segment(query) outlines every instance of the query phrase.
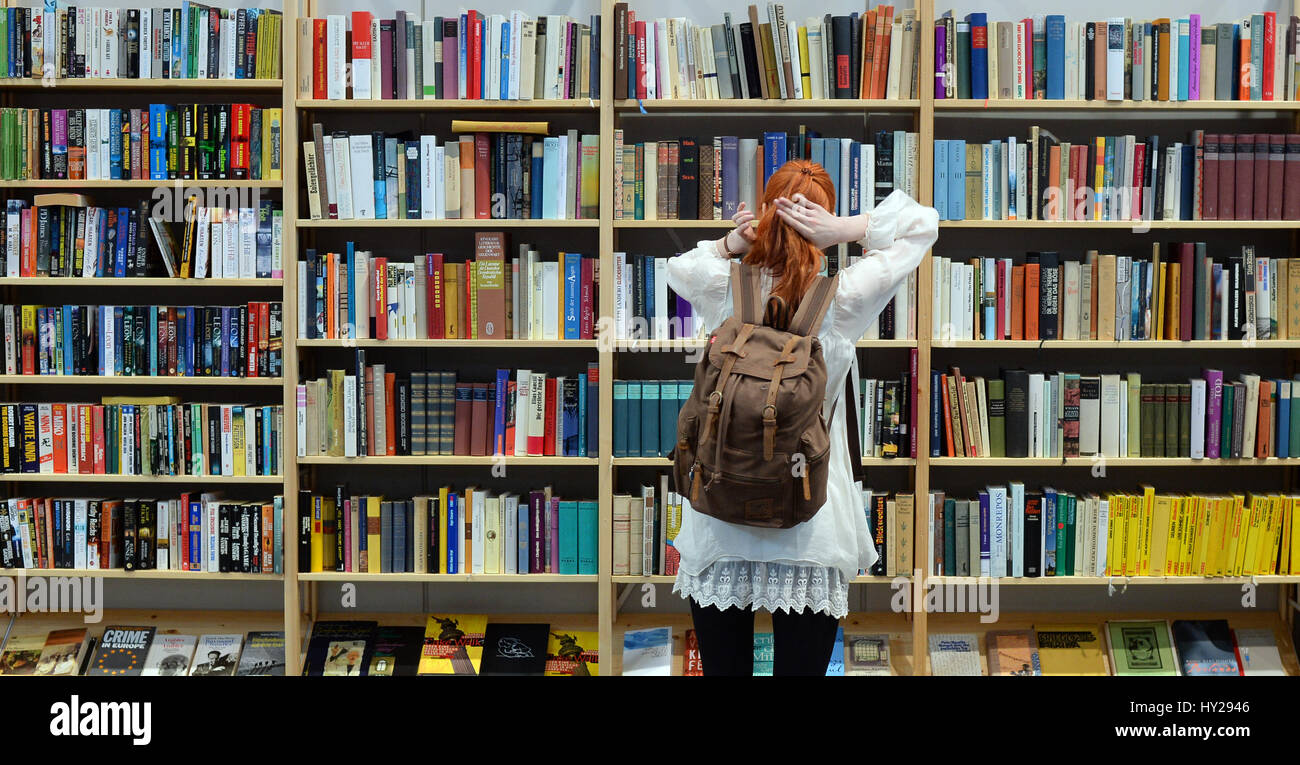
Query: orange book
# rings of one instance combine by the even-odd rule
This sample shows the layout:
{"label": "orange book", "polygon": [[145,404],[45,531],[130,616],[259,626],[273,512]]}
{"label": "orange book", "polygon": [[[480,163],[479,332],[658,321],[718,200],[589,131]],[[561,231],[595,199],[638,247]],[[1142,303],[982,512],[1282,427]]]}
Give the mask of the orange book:
{"label": "orange book", "polygon": [[1268,380],[1261,380],[1259,386],[1259,397],[1255,458],[1266,458],[1272,456],[1273,445],[1271,440],[1272,428],[1272,414],[1273,382]]}
{"label": "orange book", "polygon": [[881,99],[885,98],[887,86],[889,54],[892,35],[893,6],[878,6],[876,13],[876,35],[875,48],[872,65],[872,79],[873,87],[870,98]]}
{"label": "orange book", "polygon": [[1012,268],[1011,301],[1011,317],[1010,340],[1024,340],[1024,311],[1025,289],[1025,266],[1015,264]]}
{"label": "orange book", "polygon": [[1049,204],[1047,209],[1051,220],[1064,220],[1063,208],[1066,203],[1064,199],[1064,189],[1059,187],[1058,179],[1060,178],[1061,164],[1061,148],[1058,144],[1050,147],[1049,154],[1049,188],[1045,190],[1049,201],[1055,199],[1056,205]]}
{"label": "orange book", "polygon": [[873,97],[875,86],[874,78],[875,74],[874,59],[878,34],[878,14],[876,10],[869,10],[864,13],[862,28],[862,56],[860,62],[860,98],[869,99]]}
{"label": "orange book", "polygon": [[1166,314],[1165,323],[1165,340],[1179,340],[1181,336],[1181,266],[1177,263],[1169,263],[1167,267],[1167,275],[1163,288],[1167,296],[1165,310]]}
{"label": "orange book", "polygon": [[1040,281],[1039,264],[1033,263],[1025,264],[1023,312],[1024,320],[1024,340],[1039,340],[1038,324],[1040,296],[1039,297]]}
{"label": "orange book", "polygon": [[944,374],[941,378],[942,412],[942,422],[945,424],[943,429],[945,434],[946,450],[945,456],[959,456],[955,453],[952,429],[950,425],[952,421],[951,412],[951,402],[948,385],[948,375]]}
{"label": "orange book", "polygon": [[1170,37],[1171,31],[1169,18],[1158,18],[1153,23],[1153,30],[1157,36],[1157,53],[1160,69],[1158,73],[1159,80],[1156,100],[1163,101],[1169,101],[1170,71],[1171,71],[1169,58],[1170,52]]}
{"label": "orange book", "polygon": [[396,429],[395,424],[395,411],[397,407],[395,393],[395,382],[396,374],[390,372],[384,374],[384,380],[386,403],[384,415],[386,419],[386,455],[391,456],[396,455],[395,440]]}
{"label": "orange book", "polygon": [[1250,100],[1251,82],[1251,67],[1252,47],[1250,34],[1242,34],[1240,40],[1240,69],[1238,75],[1238,100],[1246,101]]}

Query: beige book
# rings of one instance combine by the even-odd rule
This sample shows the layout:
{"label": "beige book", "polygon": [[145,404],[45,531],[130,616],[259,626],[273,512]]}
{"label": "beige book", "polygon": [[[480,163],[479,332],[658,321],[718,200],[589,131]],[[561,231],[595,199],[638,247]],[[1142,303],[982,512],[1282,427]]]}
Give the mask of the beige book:
{"label": "beige book", "polygon": [[896,499],[888,499],[886,505],[886,548],[885,554],[886,566],[886,576],[893,577],[898,576],[897,561],[897,548],[898,544],[897,523],[897,504]]}
{"label": "beige book", "polygon": [[[447,142],[444,151],[444,175],[443,182],[445,193],[445,219],[458,219],[462,217],[462,201],[460,183],[461,176],[460,167],[460,152],[461,146],[459,142]],[[399,178],[405,174],[399,173]]]}
{"label": "beige book", "polygon": [[897,558],[896,571],[898,576],[910,576],[913,570],[915,557],[914,552],[915,508],[914,495],[899,493],[895,500],[897,505],[895,518],[894,535],[897,540],[896,554]]}
{"label": "beige book", "polygon": [[474,218],[476,206],[475,191],[475,171],[474,164],[475,150],[474,137],[470,135],[461,135],[459,140],[460,192],[460,204],[461,218]]}
{"label": "beige book", "polygon": [[1098,255],[1098,282],[1096,286],[1097,300],[1097,339],[1109,341],[1114,339],[1115,329],[1117,279],[1116,266],[1116,256],[1112,254]]}

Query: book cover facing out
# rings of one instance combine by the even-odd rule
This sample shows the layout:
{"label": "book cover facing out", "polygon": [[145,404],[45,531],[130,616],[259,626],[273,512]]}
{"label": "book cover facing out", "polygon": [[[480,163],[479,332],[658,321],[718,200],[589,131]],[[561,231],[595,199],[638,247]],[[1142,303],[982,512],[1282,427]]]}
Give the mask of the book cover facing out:
{"label": "book cover facing out", "polygon": [[546,667],[549,624],[511,624],[493,623],[486,626],[481,667],[481,675],[519,675],[542,676]]}

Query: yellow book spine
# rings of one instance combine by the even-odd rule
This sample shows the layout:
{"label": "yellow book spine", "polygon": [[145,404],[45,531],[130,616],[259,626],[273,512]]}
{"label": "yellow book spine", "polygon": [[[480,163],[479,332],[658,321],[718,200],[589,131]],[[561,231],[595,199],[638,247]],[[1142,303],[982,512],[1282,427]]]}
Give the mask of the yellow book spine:
{"label": "yellow book spine", "polygon": [[1250,498],[1250,513],[1246,537],[1242,575],[1255,575],[1261,540],[1261,527],[1266,511],[1267,502],[1266,498],[1255,495]]}
{"label": "yellow book spine", "polygon": [[478,310],[479,270],[477,261],[471,261],[466,264],[467,272],[467,278],[469,282],[470,318],[466,333],[467,337],[478,340]]}
{"label": "yellow book spine", "polygon": [[268,108],[263,115],[263,139],[262,146],[264,155],[262,163],[265,179],[274,181],[282,180],[282,152],[283,124],[281,108]]}
{"label": "yellow book spine", "polygon": [[809,59],[808,39],[806,26],[798,28],[798,53],[801,72],[802,90],[804,99],[813,99]]}
{"label": "yellow book spine", "polygon": [[1300,496],[1290,497],[1291,516],[1290,514],[1291,532],[1290,569],[1291,573],[1300,573]]}
{"label": "yellow book spine", "polygon": [[1168,563],[1167,528],[1169,522],[1172,498],[1165,495],[1158,495],[1155,499],[1154,512],[1151,532],[1150,575],[1155,576],[1166,576],[1170,570]]}
{"label": "yellow book spine", "polygon": [[1115,570],[1114,562],[1115,558],[1117,521],[1119,502],[1119,495],[1111,494],[1107,497],[1109,516],[1109,521],[1107,526],[1106,553],[1104,572],[1105,576],[1111,576]]}
{"label": "yellow book spine", "polygon": [[444,574],[449,573],[447,569],[448,518],[448,487],[439,488],[438,499],[439,515],[440,523],[437,531],[439,543],[438,545],[439,555],[433,572]]}
{"label": "yellow book spine", "polygon": [[1180,557],[1178,541],[1181,537],[1182,518],[1171,501],[1169,512],[1169,521],[1167,526],[1159,531],[1165,536],[1164,543],[1166,550],[1166,576],[1179,576],[1178,566]]}
{"label": "yellow book spine", "polygon": [[1243,495],[1234,495],[1228,508],[1225,535],[1225,545],[1226,543],[1224,576],[1238,576],[1237,563],[1239,558],[1242,518],[1245,512]]}
{"label": "yellow book spine", "polygon": [[1195,505],[1189,496],[1181,499],[1182,510],[1186,520],[1182,567],[1184,576],[1192,576],[1196,575],[1195,558],[1197,531],[1199,520]]}
{"label": "yellow book spine", "polygon": [[1273,575],[1277,573],[1278,551],[1280,540],[1281,517],[1283,513],[1283,497],[1279,495],[1270,496],[1269,522],[1267,542],[1261,573],[1265,575]]}
{"label": "yellow book spine", "polygon": [[311,497],[312,505],[311,550],[311,572],[322,572],[324,568],[324,536],[323,521],[322,498],[318,496]]}
{"label": "yellow book spine", "polygon": [[369,573],[380,573],[382,569],[382,544],[381,501],[380,497],[371,496],[366,498],[367,502],[366,512],[367,555]]}
{"label": "yellow book spine", "polygon": [[233,476],[244,476],[246,464],[245,453],[245,419],[242,407],[238,407],[239,411],[237,415],[232,413],[232,452]]}
{"label": "yellow book spine", "polygon": [[1228,498],[1222,497],[1216,497],[1211,500],[1214,507],[1214,529],[1212,541],[1212,563],[1210,571],[1212,576],[1222,576],[1224,572],[1224,566],[1226,546],[1226,532],[1227,526],[1226,519],[1228,514],[1229,502]]}
{"label": "yellow book spine", "polygon": [[1128,526],[1126,530],[1125,557],[1123,575],[1128,576],[1137,575],[1140,569],[1140,544],[1142,523],[1143,505],[1141,496],[1134,496],[1128,515]]}

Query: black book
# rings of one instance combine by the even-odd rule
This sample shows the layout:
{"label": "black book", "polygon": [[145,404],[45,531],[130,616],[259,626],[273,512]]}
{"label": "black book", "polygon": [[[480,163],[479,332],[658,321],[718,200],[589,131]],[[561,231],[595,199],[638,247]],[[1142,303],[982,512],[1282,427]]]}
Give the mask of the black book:
{"label": "black book", "polygon": [[125,49],[123,53],[121,64],[125,69],[126,78],[138,78],[140,69],[140,11],[136,9],[127,9],[125,24]]}
{"label": "black book", "polygon": [[[1085,100],[1093,100],[1095,91],[1095,52],[1096,24],[1092,22],[1085,22],[1085,84],[1083,96]],[[1156,70],[1153,66],[1153,77]],[[1159,46],[1153,46],[1153,55],[1154,48]]]}
{"label": "black book", "polygon": [[123,568],[128,571],[136,570],[138,566],[137,541],[137,533],[139,514],[139,500],[125,500],[124,505],[122,551],[122,558]]}
{"label": "black book", "polygon": [[870,511],[870,528],[872,539],[878,558],[871,568],[869,574],[875,576],[885,576],[887,572],[887,563],[886,558],[888,529],[887,514],[887,498],[883,495],[873,495]]}
{"label": "black book", "polygon": [[1032,212],[1037,220],[1050,220],[1049,210],[1050,198],[1047,190],[1055,184],[1049,180],[1050,148],[1059,145],[1059,140],[1050,132],[1044,129],[1040,129],[1038,135],[1038,166],[1036,170],[1038,199],[1031,203]]}
{"label": "black book", "polygon": [[[1164,424],[1164,449],[1163,454],[1157,456],[1174,457],[1179,457],[1179,432],[1180,414],[1179,410],[1180,386],[1176,384],[1169,384],[1164,387],[1165,391],[1163,420]],[[1189,387],[1189,400],[1190,404],[1190,384]]]}
{"label": "black book", "polygon": [[414,676],[418,674],[418,668],[422,653],[424,640],[424,628],[416,626],[378,626],[374,634],[369,660],[364,673],[371,676]]}
{"label": "black book", "polygon": [[1243,257],[1239,255],[1229,255],[1227,264],[1229,285],[1228,295],[1229,305],[1228,309],[1229,319],[1227,330],[1227,340],[1239,340],[1243,338],[1244,334],[1245,309],[1242,288],[1244,281]]}
{"label": "black book", "polygon": [[[850,59],[848,63],[849,75],[849,98],[856,98],[861,92],[861,68],[859,64],[862,60],[862,53],[864,32],[863,28],[865,14],[861,15],[855,12],[850,17]],[[798,69],[798,64],[796,60],[794,68]],[[866,33],[874,34],[874,29]]]}
{"label": "black book", "polygon": [[698,166],[698,145],[696,139],[683,137],[679,141],[678,216],[679,220],[694,220],[698,218],[699,183]]}
{"label": "black book", "polygon": [[345,535],[342,531],[343,521],[345,517],[345,503],[350,500],[346,484],[336,484],[334,501],[336,522],[335,545],[336,562],[334,567],[336,571],[343,571],[345,560]]}
{"label": "black book", "polygon": [[357,455],[368,455],[369,449],[369,433],[364,424],[368,422],[367,417],[367,407],[365,391],[366,368],[365,359],[365,349],[357,348],[356,353],[355,377],[357,382],[357,436],[358,440]]}
{"label": "black book", "polygon": [[893,132],[882,130],[877,132],[875,153],[876,157],[876,172],[874,204],[880,204],[893,190],[893,165],[894,159],[893,148]]}
{"label": "black book", "polygon": [[549,624],[523,624],[491,623],[486,626],[480,671],[480,675],[521,675],[542,676],[545,670]]}
{"label": "black book", "polygon": [[156,567],[156,544],[157,523],[156,508],[153,500],[143,500],[138,503],[136,526],[136,543],[135,548],[136,568],[142,570],[150,570]]}
{"label": "black book", "polygon": [[1003,375],[1005,382],[1005,430],[1006,456],[1013,458],[1028,457],[1028,413],[1027,408],[1029,376],[1027,370],[1006,370]]}
{"label": "black book", "polygon": [[[834,67],[831,71],[835,72],[834,97],[838,99],[852,98],[852,87],[853,81],[850,73],[853,68],[851,59],[853,42],[853,20],[848,16],[832,16],[831,28],[832,36],[831,43],[834,59]],[[877,163],[881,157],[877,152]]]}
{"label": "black book", "polygon": [[298,513],[298,564],[297,569],[299,573],[311,572],[312,497],[310,490],[299,490]]}
{"label": "black book", "polygon": [[84,674],[90,676],[139,676],[143,670],[145,662],[156,628],[151,626],[108,626],[104,631]]}
{"label": "black book", "polygon": [[1024,577],[1038,577],[1042,575],[1040,564],[1042,537],[1042,509],[1043,497],[1041,493],[1028,491],[1025,495],[1025,503],[1024,532],[1025,536],[1022,565]]}
{"label": "black book", "polygon": [[741,50],[737,52],[744,58],[746,82],[750,98],[757,99],[762,98],[761,83],[762,74],[759,69],[755,35],[752,23],[748,22],[743,22],[739,25]]}
{"label": "black book", "polygon": [[317,621],[313,627],[303,667],[303,676],[344,675],[358,676],[366,674],[367,660],[373,651],[375,634],[379,625],[374,621]]}

